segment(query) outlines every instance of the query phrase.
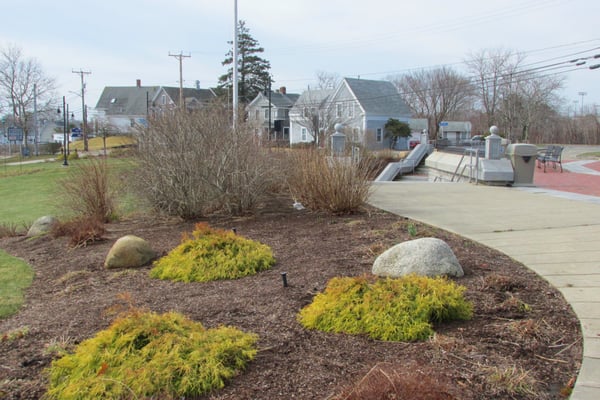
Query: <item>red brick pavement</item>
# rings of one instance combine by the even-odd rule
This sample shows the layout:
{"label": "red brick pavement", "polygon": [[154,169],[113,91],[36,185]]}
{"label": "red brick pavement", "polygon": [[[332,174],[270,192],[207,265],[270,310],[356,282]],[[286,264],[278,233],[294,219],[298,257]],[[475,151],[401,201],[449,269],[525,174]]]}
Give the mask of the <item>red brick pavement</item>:
{"label": "red brick pavement", "polygon": [[[542,169],[536,167],[534,174],[534,185],[538,187],[555,190],[563,191],[580,194],[596,196],[600,197],[600,175],[593,175],[581,173],[575,173],[564,170],[561,174],[560,168],[554,169],[549,165],[544,173]],[[584,165],[588,168],[600,171],[600,161]],[[563,165],[568,163],[566,160]]]}

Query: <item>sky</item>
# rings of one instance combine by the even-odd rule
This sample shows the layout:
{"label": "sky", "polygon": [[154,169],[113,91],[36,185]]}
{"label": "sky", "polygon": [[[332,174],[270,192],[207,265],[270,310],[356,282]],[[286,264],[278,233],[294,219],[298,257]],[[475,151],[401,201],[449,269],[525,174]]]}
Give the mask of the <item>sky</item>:
{"label": "sky", "polygon": [[[592,70],[588,67],[600,63],[600,32],[598,28],[600,0],[422,0],[416,1],[380,0],[237,0],[238,20],[244,20],[251,34],[265,50],[261,56],[270,62],[275,89],[285,85],[289,93],[299,93],[317,82],[317,72],[367,79],[382,79],[416,70],[448,66],[470,77],[464,62],[482,50],[503,49],[522,53],[525,57],[524,66],[565,78],[563,96],[566,109],[579,110],[597,105],[600,112],[600,68]],[[37,60],[47,75],[56,78],[58,103],[65,96],[76,118],[81,118],[81,75],[72,71],[85,71],[85,101],[89,108],[94,108],[105,86],[134,86],[139,78],[143,85],[179,86],[179,62],[173,54],[183,54],[183,81],[185,87],[214,87],[227,68],[221,64],[233,41],[235,0],[77,0],[19,0],[4,6],[0,27],[0,47],[18,46],[25,57]],[[568,62],[575,59],[587,62],[579,66]]]}

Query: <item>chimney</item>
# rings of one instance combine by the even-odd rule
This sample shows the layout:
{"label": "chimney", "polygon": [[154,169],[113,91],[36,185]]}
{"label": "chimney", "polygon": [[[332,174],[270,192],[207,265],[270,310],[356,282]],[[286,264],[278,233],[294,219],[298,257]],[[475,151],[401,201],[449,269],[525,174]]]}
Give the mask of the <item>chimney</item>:
{"label": "chimney", "polygon": [[196,89],[199,90],[200,88],[200,80],[196,80],[195,82],[196,86]]}
{"label": "chimney", "polygon": [[284,95],[286,95],[286,88],[287,87],[283,86],[281,88],[280,86],[279,92]]}
{"label": "chimney", "polygon": [[136,82],[136,87],[140,88],[141,86],[141,79],[137,79]]}

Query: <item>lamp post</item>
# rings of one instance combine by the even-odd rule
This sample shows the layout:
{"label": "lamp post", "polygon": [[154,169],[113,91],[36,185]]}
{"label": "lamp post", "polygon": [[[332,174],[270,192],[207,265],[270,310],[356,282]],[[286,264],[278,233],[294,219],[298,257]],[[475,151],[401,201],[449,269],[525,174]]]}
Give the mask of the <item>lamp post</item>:
{"label": "lamp post", "polygon": [[[62,110],[63,118],[63,153],[64,157],[63,166],[68,166],[67,153],[67,138],[68,116],[68,105],[66,105],[65,97],[64,95],[62,99],[63,101],[63,106]],[[60,116],[61,112],[60,106],[57,110],[57,112]]]}

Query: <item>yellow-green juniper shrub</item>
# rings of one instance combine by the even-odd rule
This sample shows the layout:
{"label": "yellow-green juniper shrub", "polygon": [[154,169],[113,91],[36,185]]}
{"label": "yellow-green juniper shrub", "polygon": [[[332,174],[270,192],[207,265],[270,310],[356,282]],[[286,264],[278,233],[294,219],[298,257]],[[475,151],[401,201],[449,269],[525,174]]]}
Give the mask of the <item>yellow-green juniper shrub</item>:
{"label": "yellow-green juniper shrub", "polygon": [[271,267],[275,262],[272,252],[268,246],[236,234],[232,231],[210,227],[205,223],[197,223],[191,235],[185,234],[181,244],[167,255],[156,261],[150,273],[151,277],[160,279],[187,282],[202,282],[223,279],[234,279],[253,274]]}
{"label": "yellow-green juniper shrub", "polygon": [[433,333],[432,323],[454,320],[464,320],[472,318],[472,306],[462,295],[466,288],[444,278],[431,278],[412,275],[396,279],[388,278],[382,279],[363,277],[341,277],[330,279],[324,292],[315,296],[312,303],[302,309],[298,315],[299,322],[306,328],[338,333],[364,334],[374,339],[389,341],[412,341],[428,339]]}
{"label": "yellow-green juniper shrub", "polygon": [[222,327],[207,330],[202,325],[174,312],[162,314],[133,310],[117,319],[109,328],[100,332],[94,337],[79,344],[74,352],[54,361],[48,369],[49,385],[45,399],[99,399],[150,398],[173,399],[185,396],[194,396],[224,387],[227,380],[238,374],[257,353],[255,346],[258,338],[255,334],[245,333],[233,327]]}

